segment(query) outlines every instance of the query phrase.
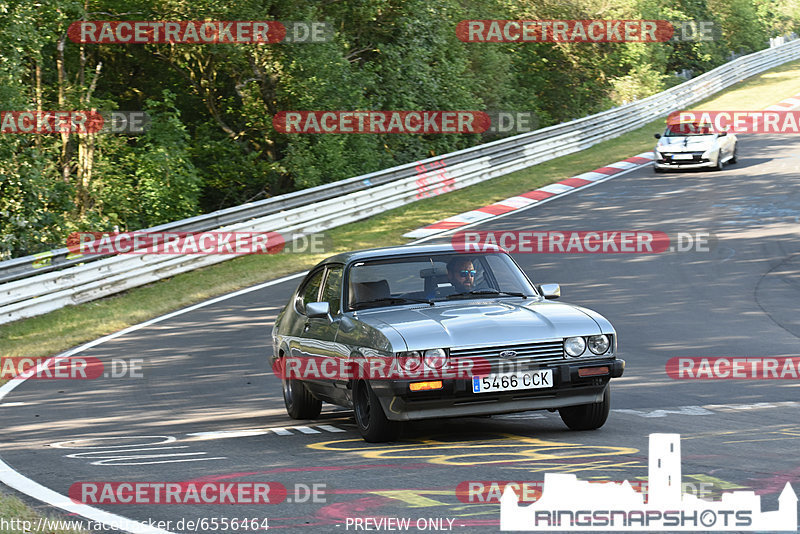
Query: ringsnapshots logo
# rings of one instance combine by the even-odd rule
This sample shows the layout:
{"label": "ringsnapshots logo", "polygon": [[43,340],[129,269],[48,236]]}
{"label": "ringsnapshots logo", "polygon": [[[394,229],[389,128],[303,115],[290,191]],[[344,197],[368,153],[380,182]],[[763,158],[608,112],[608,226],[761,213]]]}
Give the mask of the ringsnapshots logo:
{"label": "ringsnapshots logo", "polygon": [[590,531],[594,530],[611,531],[797,531],[797,497],[790,483],[786,483],[778,499],[778,510],[762,512],[760,496],[751,491],[724,492],[720,501],[707,501],[682,491],[680,435],[655,433],[649,435],[648,498],[645,504],[643,494],[636,491],[628,481],[621,483],[593,483],[578,480],[575,474],[546,473],[541,497],[531,505],[520,506],[518,497],[512,488],[506,486],[500,501],[501,531]]}

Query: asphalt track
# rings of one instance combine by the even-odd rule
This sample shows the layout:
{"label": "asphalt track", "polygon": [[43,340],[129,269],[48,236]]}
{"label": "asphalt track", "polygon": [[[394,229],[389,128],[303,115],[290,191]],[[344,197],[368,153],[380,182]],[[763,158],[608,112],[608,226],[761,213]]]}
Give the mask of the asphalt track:
{"label": "asphalt track", "polygon": [[[480,230],[640,230],[713,233],[710,250],[648,254],[521,254],[514,256],[536,283],[560,282],[564,301],[595,309],[611,320],[620,335],[619,356],[627,361],[625,376],[614,381],[611,417],[600,431],[569,432],[556,414],[542,412],[419,423],[405,429],[401,441],[380,445],[364,443],[356,432],[351,413],[328,405],[318,420],[300,423],[285,416],[279,381],[267,366],[272,321],[298,282],[297,278],[209,304],[135,330],[84,350],[81,354],[102,360],[142,358],[142,378],[99,378],[95,380],[27,380],[0,400],[4,431],[0,446],[0,460],[27,479],[19,487],[53,503],[55,494],[67,495],[73,483],[101,481],[134,482],[278,482],[288,489],[287,499],[275,504],[107,504],[93,506],[92,515],[106,512],[175,532],[195,531],[175,524],[180,520],[207,519],[206,533],[213,518],[268,518],[270,529],[319,533],[356,531],[354,518],[410,518],[409,531],[450,530],[461,532],[499,532],[500,506],[483,500],[484,494],[457,495],[455,489],[467,481],[542,481],[545,473],[574,473],[582,480],[641,480],[647,476],[649,433],[681,433],[683,481],[687,491],[706,490],[705,498],[719,497],[721,491],[750,490],[761,496],[763,510],[774,510],[786,481],[800,489],[800,380],[674,380],[665,373],[665,364],[672,357],[699,356],[753,357],[798,355],[800,328],[800,138],[787,136],[740,137],[740,162],[721,171],[654,174],[649,165],[562,198],[473,227]],[[0,466],[6,481],[14,472]]]}

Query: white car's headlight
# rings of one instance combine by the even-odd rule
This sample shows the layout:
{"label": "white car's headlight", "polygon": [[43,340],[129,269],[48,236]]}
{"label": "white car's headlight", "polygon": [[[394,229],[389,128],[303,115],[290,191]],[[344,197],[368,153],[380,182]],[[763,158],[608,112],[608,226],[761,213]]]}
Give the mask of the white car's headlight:
{"label": "white car's headlight", "polygon": [[590,351],[595,354],[600,355],[605,354],[610,348],[610,341],[607,335],[596,335],[588,337],[587,344]]}
{"label": "white car's headlight", "polygon": [[418,351],[413,351],[409,352],[401,352],[397,354],[397,358],[402,369],[408,371],[412,371],[416,369],[421,365],[422,361],[422,357]]}
{"label": "white car's headlight", "polygon": [[564,344],[565,351],[569,356],[573,357],[577,357],[584,353],[586,349],[586,340],[582,337],[570,337],[565,339]]}
{"label": "white car's headlight", "polygon": [[446,352],[442,349],[432,349],[424,351],[424,361],[426,366],[432,369],[441,369],[444,365],[446,361],[447,357]]}

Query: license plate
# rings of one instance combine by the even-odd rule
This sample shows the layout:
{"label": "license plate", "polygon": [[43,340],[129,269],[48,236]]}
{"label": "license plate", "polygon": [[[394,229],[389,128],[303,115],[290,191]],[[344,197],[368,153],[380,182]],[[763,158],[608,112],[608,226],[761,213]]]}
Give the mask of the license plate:
{"label": "license plate", "polygon": [[482,393],[543,388],[548,388],[553,386],[553,373],[551,369],[544,369],[542,370],[514,373],[492,374],[483,377],[477,376],[472,376],[473,393]]}
{"label": "license plate", "polygon": [[675,160],[692,160],[694,159],[692,154],[674,154],[672,159]]}

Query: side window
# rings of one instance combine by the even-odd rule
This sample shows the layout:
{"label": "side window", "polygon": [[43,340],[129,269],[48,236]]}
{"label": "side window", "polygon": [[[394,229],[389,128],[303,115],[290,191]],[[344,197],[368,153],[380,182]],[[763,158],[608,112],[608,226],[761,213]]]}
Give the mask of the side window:
{"label": "side window", "polygon": [[333,266],[328,268],[324,287],[321,300],[330,304],[330,312],[332,316],[340,313],[341,303],[342,277],[343,269],[341,266]]}
{"label": "side window", "polygon": [[300,313],[305,313],[305,304],[318,301],[318,296],[324,270],[320,269],[311,278],[307,280],[299,291],[295,304],[296,310]]}

